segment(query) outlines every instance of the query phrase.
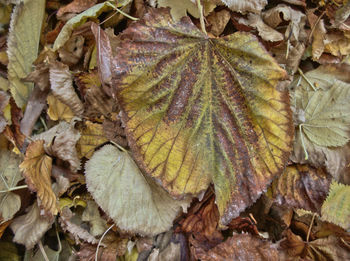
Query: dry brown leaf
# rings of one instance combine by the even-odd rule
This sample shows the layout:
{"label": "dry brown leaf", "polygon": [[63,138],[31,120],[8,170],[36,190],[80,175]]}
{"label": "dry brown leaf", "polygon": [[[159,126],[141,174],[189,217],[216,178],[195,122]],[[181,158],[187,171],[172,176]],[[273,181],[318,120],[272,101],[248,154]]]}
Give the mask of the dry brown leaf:
{"label": "dry brown leaf", "polygon": [[48,95],[47,99],[48,107],[47,113],[51,120],[55,121],[59,121],[64,120],[68,122],[72,121],[71,120],[74,116],[74,114],[71,109],[67,105],[63,103],[53,95]]}
{"label": "dry brown leaf", "polygon": [[163,251],[161,251],[157,248],[154,248],[149,257],[148,256],[148,261],[164,261],[168,260],[177,261],[183,260],[181,258],[181,246],[178,242],[178,244],[171,242],[170,243]]}
{"label": "dry brown leaf", "polygon": [[325,52],[327,52],[335,56],[341,57],[342,56],[350,54],[350,36],[344,33],[344,34],[340,32],[337,32],[333,33],[329,33],[325,35],[325,41],[324,39],[325,48]]}
{"label": "dry brown leaf", "polygon": [[14,219],[10,226],[14,234],[13,241],[17,243],[25,245],[28,250],[34,247],[36,243],[40,240],[47,230],[52,226],[53,220],[50,220],[46,217],[40,215],[40,210],[36,202],[29,208],[27,213]]}
{"label": "dry brown leaf", "polygon": [[79,35],[74,35],[76,36],[73,36],[66,42],[64,46],[57,50],[60,58],[62,62],[70,66],[77,64],[79,62],[83,55],[83,48],[85,40],[83,36]]}
{"label": "dry brown leaf", "polygon": [[263,40],[275,42],[278,41],[282,41],[284,38],[283,34],[282,34],[266,24],[262,19],[262,17],[258,14],[249,13],[247,19],[241,17],[238,21],[239,23],[255,28]]}
{"label": "dry brown leaf", "polygon": [[32,82],[34,83],[43,91],[49,88],[50,83],[49,76],[49,65],[46,63],[41,63],[36,66],[34,71],[33,71],[25,78],[23,80]]}
{"label": "dry brown leaf", "polygon": [[82,12],[91,7],[98,1],[96,0],[75,0],[65,6],[60,8],[57,13],[57,16],[58,18],[67,13],[78,13]]}
{"label": "dry brown leaf", "polygon": [[84,110],[83,105],[76,93],[73,87],[73,79],[68,67],[68,66],[56,61],[51,64],[50,71],[50,78],[51,88],[53,95],[66,105],[69,106],[72,111],[78,116],[82,114]]}
{"label": "dry brown leaf", "polygon": [[117,105],[115,101],[104,92],[99,76],[96,70],[88,73],[82,73],[78,74],[75,81],[80,90],[85,101],[84,105],[85,109],[85,114],[91,119],[97,118],[102,115],[106,118],[110,118],[112,113],[117,111]]}
{"label": "dry brown leaf", "polygon": [[213,12],[206,18],[207,22],[211,25],[210,29],[210,33],[211,33],[216,36],[219,36],[224,30],[226,26],[230,19],[231,15],[229,11],[224,9],[222,10],[217,12]]}
{"label": "dry brown leaf", "polygon": [[273,261],[285,260],[282,253],[278,250],[277,245],[265,240],[256,237],[248,234],[236,234],[234,233],[232,237],[228,238],[226,241],[207,251],[204,250],[195,246],[191,246],[191,250],[194,255],[194,257],[202,261],[213,261],[236,260],[252,260],[256,261],[260,260]]}
{"label": "dry brown leaf", "polygon": [[281,205],[297,208],[301,208],[307,210],[315,212],[319,212],[323,202],[326,199],[331,180],[331,176],[326,174],[322,169],[316,169],[306,165],[292,165],[287,167],[281,176],[274,180],[270,188],[271,195],[274,200]]}
{"label": "dry brown leaf", "polygon": [[188,215],[185,219],[180,222],[181,226],[181,230],[187,233],[191,233],[195,237],[196,241],[201,243],[208,247],[212,247],[220,243],[224,239],[221,233],[218,228],[219,220],[219,213],[217,207],[215,203],[215,197],[212,195],[196,212],[196,204],[191,208]]}
{"label": "dry brown leaf", "polygon": [[225,4],[233,11],[239,12],[242,13],[252,12],[255,13],[260,13],[260,12],[267,4],[267,0],[244,0],[246,1],[238,0],[220,0]]}
{"label": "dry brown leaf", "polygon": [[123,147],[128,147],[128,143],[126,137],[125,131],[120,120],[112,121],[108,120],[104,120],[103,125],[103,130],[107,139],[108,139]]}
{"label": "dry brown leaf", "polygon": [[301,12],[291,8],[291,7],[284,4],[279,4],[279,5],[262,13],[262,17],[265,23],[271,27],[275,28],[283,22],[288,20],[289,24],[285,33],[285,39],[289,39],[290,35],[292,41],[301,41],[306,38],[306,33],[304,28],[306,21],[306,15]]}
{"label": "dry brown leaf", "polygon": [[91,157],[94,152],[95,148],[107,142],[108,140],[105,135],[104,133],[102,124],[95,123],[89,122],[91,121],[86,121],[85,124],[85,128],[84,126],[81,130],[81,136],[77,143],[77,149],[79,157],[80,158],[84,157],[88,158],[92,158]]}
{"label": "dry brown leaf", "polygon": [[80,137],[79,131],[74,128],[75,122],[69,123],[62,121],[57,125],[42,133],[33,137],[33,139],[38,140],[45,140],[45,150],[49,155],[57,157],[65,161],[69,162],[71,170],[75,172],[80,169],[80,163],[75,146]]}
{"label": "dry brown leaf", "polygon": [[20,164],[20,168],[25,178],[27,183],[30,190],[37,192],[37,195],[40,200],[42,205],[50,214],[55,215],[57,214],[58,210],[57,200],[51,186],[51,180],[52,158],[45,153],[43,140],[38,140],[30,143],[27,148],[24,161]]}

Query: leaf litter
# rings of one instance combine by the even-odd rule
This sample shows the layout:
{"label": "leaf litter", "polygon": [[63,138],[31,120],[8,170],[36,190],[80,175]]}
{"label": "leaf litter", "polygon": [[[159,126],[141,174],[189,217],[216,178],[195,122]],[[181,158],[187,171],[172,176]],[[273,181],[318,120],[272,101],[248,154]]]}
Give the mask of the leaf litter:
{"label": "leaf litter", "polygon": [[350,255],[349,216],[350,177],[349,123],[349,25],[349,3],[342,1],[285,0],[281,3],[275,1],[195,0],[54,1],[33,0],[29,1],[8,1],[0,6],[3,15],[0,28],[0,132],[0,255],[15,260],[291,260],[348,260]]}

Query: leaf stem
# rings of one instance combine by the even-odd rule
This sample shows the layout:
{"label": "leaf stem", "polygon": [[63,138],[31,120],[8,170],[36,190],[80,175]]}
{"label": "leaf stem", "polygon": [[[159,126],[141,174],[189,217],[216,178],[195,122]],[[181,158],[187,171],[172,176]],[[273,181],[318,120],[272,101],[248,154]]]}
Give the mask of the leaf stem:
{"label": "leaf stem", "polygon": [[302,125],[304,124],[300,124],[299,127],[300,134],[302,146],[304,151],[305,156],[305,160],[308,160],[308,153],[306,149],[306,146],[305,145],[303,136],[302,131]]}
{"label": "leaf stem", "polygon": [[99,241],[97,247],[95,255],[95,261],[98,261],[98,254],[99,248],[104,237],[109,231],[110,230],[113,228],[114,224],[112,225],[104,232]]}
{"label": "leaf stem", "polygon": [[116,7],[116,6],[109,2],[106,4],[112,7],[112,8],[126,17],[134,21],[140,20],[138,19],[140,18],[136,18],[131,16],[120,9]]}
{"label": "leaf stem", "polygon": [[10,188],[6,190],[1,190],[0,193],[5,193],[13,191],[22,189],[27,188],[29,187],[26,185],[20,185],[22,186],[18,186],[11,188]]}
{"label": "leaf stem", "polygon": [[316,214],[315,212],[312,217],[312,218],[308,231],[306,239],[306,242],[309,242],[310,232],[311,234],[311,229],[313,225]]}
{"label": "leaf stem", "polygon": [[200,21],[201,29],[206,35],[207,33],[205,27],[204,17],[203,12],[203,7],[201,3],[201,0],[196,0],[199,13],[200,17]]}
{"label": "leaf stem", "polygon": [[316,88],[309,80],[304,74],[300,68],[298,68],[298,71],[299,73],[305,80],[312,88],[315,92],[317,89]]}

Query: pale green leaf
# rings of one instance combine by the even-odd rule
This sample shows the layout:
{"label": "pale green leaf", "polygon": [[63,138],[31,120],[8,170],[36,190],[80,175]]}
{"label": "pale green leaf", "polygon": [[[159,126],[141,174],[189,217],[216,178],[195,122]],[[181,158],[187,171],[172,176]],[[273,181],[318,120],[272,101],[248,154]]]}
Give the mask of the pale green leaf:
{"label": "pale green leaf", "polygon": [[11,219],[18,210],[20,209],[21,203],[20,197],[9,190],[14,189],[19,181],[23,179],[20,171],[18,167],[22,160],[16,155],[10,151],[2,149],[0,152],[0,167],[1,165],[0,174],[0,219],[0,223],[5,222]]}
{"label": "pale green leaf", "polygon": [[302,130],[302,135],[306,135],[312,142],[320,146],[331,146],[333,147],[345,145],[349,140],[350,136],[350,105],[349,101],[350,97],[350,85],[340,81],[335,81],[333,85],[327,90],[318,89],[315,91],[311,90],[309,91],[302,87],[299,88],[296,93],[296,108],[303,112],[305,118],[298,118],[301,122],[299,126]]}
{"label": "pale green leaf", "polygon": [[149,178],[143,176],[141,172],[136,165],[127,152],[122,152],[112,145],[106,145],[95,153],[87,163],[85,169],[87,187],[90,192],[99,206],[113,219],[117,226],[124,230],[145,235],[154,235],[168,230],[172,225],[174,219],[178,213],[181,207],[187,207],[190,200],[174,200],[160,187]]}
{"label": "pale green leaf", "polygon": [[350,229],[350,186],[338,183],[334,181],[331,184],[328,197],[323,204],[321,209],[322,219],[326,221],[331,222],[344,228],[345,229]]}
{"label": "pale green leaf", "polygon": [[33,87],[33,83],[24,83],[21,79],[25,78],[32,70],[32,64],[37,57],[40,38],[43,19],[44,19],[45,5],[46,0],[32,0],[16,5],[13,12],[11,19],[9,35],[7,44],[8,46],[7,52],[9,60],[8,67],[8,77],[10,84],[10,89],[13,97],[16,103],[19,107],[24,107],[31,92]]}
{"label": "pale green leaf", "polygon": [[[57,50],[65,44],[69,39],[74,29],[85,23],[88,19],[93,18],[97,18],[101,13],[110,11],[114,9],[113,5],[114,5],[115,1],[105,1],[105,2],[95,5],[83,12],[70,19],[64,26],[56,39],[54,43],[53,50],[55,51]],[[132,1],[130,0],[124,0],[122,1],[118,1],[117,8],[122,7],[130,3]]]}

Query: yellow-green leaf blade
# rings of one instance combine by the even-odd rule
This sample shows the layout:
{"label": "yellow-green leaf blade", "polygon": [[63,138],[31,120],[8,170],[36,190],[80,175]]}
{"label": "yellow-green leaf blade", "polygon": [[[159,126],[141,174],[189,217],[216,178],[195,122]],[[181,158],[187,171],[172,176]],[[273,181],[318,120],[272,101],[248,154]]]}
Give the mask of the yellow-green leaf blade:
{"label": "yellow-green leaf blade", "polygon": [[142,21],[133,24],[122,35],[120,44],[113,61],[114,82],[119,102],[124,112],[127,136],[137,162],[148,174],[155,178],[173,195],[179,197],[189,194],[197,194],[205,190],[211,181],[215,184],[216,200],[224,224],[254,202],[275,176],[282,171],[290,150],[293,131],[288,93],[281,88],[276,88],[278,82],[285,78],[285,73],[252,35],[245,33],[238,33],[219,39],[211,39],[199,31],[186,17],[177,23],[172,21],[168,11],[161,9],[148,13]]}
{"label": "yellow-green leaf blade", "polygon": [[8,48],[7,52],[9,60],[8,67],[8,77],[10,84],[10,89],[13,97],[19,107],[23,107],[26,103],[31,91],[33,87],[33,83],[25,83],[20,80],[26,77],[32,69],[32,64],[37,57],[41,32],[42,24],[44,18],[45,6],[45,0],[33,0],[31,1],[26,1],[15,6],[11,19],[9,36],[8,41]]}

